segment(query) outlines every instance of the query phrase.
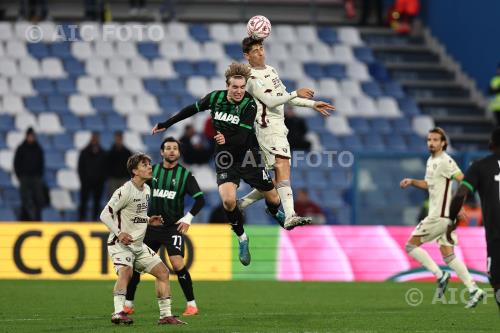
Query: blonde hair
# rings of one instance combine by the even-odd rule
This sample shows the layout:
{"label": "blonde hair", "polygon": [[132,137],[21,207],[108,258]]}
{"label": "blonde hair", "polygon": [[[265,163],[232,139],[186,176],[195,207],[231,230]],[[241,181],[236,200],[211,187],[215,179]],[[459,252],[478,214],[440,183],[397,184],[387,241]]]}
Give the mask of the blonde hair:
{"label": "blonde hair", "polygon": [[225,72],[226,82],[227,86],[229,83],[230,78],[235,77],[241,77],[245,79],[246,82],[250,77],[251,75],[251,70],[249,66],[245,64],[239,63],[232,63]]}

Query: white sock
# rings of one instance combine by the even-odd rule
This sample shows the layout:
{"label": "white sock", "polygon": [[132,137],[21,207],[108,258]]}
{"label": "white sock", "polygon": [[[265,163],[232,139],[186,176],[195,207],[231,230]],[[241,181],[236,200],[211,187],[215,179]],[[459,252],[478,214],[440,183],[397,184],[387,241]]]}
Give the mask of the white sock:
{"label": "white sock", "polygon": [[286,218],[289,218],[295,214],[294,207],[294,201],[293,197],[292,188],[289,186],[282,186],[277,188],[278,194],[279,194]]}
{"label": "white sock", "polygon": [[448,264],[449,267],[453,269],[464,284],[468,289],[469,293],[477,289],[477,287],[465,265],[460,259],[456,258],[449,263]]}
{"label": "white sock", "polygon": [[195,300],[191,300],[193,301],[188,301],[187,304],[188,306],[197,307]]}
{"label": "white sock", "polygon": [[113,313],[118,313],[123,311],[123,309],[125,301],[125,297],[126,297],[125,293],[117,292],[115,292],[114,295],[114,304],[115,312]]}
{"label": "white sock", "polygon": [[127,300],[126,299],[124,305],[129,308],[134,308],[134,306],[133,301]]}
{"label": "white sock", "polygon": [[171,309],[171,301],[170,297],[166,297],[168,298],[160,299],[159,297],[158,302],[160,313],[160,318],[162,318],[172,316]]}
{"label": "white sock", "polygon": [[240,242],[241,241],[248,240],[248,238],[245,232],[241,235],[239,236],[237,236]]}
{"label": "white sock", "polygon": [[410,252],[408,254],[423,265],[423,266],[435,275],[437,279],[441,278],[443,273],[436,263],[435,263],[427,252],[419,247],[416,247]]}
{"label": "white sock", "polygon": [[240,199],[241,201],[241,208],[244,209],[250,205],[264,198],[263,194],[257,190],[255,189],[254,189],[246,195]]}

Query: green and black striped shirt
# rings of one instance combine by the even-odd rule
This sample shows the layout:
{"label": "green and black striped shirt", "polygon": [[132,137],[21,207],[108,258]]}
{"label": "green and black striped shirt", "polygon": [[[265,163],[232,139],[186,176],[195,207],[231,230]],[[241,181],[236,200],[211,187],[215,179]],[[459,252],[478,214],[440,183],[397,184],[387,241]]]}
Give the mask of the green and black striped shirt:
{"label": "green and black striped shirt", "polygon": [[185,215],[184,208],[184,201],[186,193],[195,199],[203,194],[196,180],[189,170],[179,164],[170,169],[164,168],[162,162],[153,166],[153,177],[151,181],[151,202],[149,206],[149,215],[162,215],[165,227],[173,225],[181,218]]}
{"label": "green and black striped shirt", "polygon": [[[228,100],[227,95],[227,90],[218,90],[210,93],[194,104],[198,112],[206,110],[210,110],[213,125],[215,130],[220,132],[226,137],[226,144],[222,146],[216,145],[216,154],[220,151],[229,151],[233,153],[237,156],[241,153],[245,153],[248,149],[258,149],[258,145],[254,131],[254,123],[257,111],[257,106],[253,97],[247,91],[240,102],[234,103]],[[236,138],[237,137],[243,138],[243,142]]]}

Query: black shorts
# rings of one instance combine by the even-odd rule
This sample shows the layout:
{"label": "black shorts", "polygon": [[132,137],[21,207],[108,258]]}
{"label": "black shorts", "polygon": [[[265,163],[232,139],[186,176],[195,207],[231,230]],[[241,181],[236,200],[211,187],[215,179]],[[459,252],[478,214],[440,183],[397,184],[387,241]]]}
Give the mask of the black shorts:
{"label": "black shorts", "polygon": [[487,271],[491,285],[497,288],[500,288],[500,244],[491,243],[487,245]]}
{"label": "black shorts", "polygon": [[152,249],[153,251],[158,252],[162,244],[167,249],[168,256],[172,256],[179,255],[182,257],[184,257],[185,246],[184,237],[177,229],[177,224],[172,226],[162,227],[148,227],[144,240],[144,243]]}
{"label": "black shorts", "polygon": [[268,173],[264,167],[247,165],[248,166],[241,166],[232,166],[227,169],[223,169],[217,168],[217,183],[219,186],[225,183],[230,182],[234,183],[239,186],[241,178],[242,179],[253,188],[257,189],[257,190],[266,192],[272,190],[274,187],[271,176]]}

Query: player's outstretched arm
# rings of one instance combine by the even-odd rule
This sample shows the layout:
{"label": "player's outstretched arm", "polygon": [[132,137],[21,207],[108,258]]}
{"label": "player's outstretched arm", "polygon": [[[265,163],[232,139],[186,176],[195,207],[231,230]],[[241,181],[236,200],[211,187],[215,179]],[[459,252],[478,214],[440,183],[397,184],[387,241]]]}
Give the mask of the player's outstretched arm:
{"label": "player's outstretched arm", "polygon": [[278,106],[286,103],[298,97],[304,96],[302,97],[310,98],[314,95],[313,91],[307,88],[301,88],[297,90],[290,93],[286,92],[281,96],[273,96],[267,91],[269,91],[265,86],[260,80],[255,78],[248,79],[246,90],[255,98],[264,104],[269,108],[274,108]]}
{"label": "player's outstretched arm", "polygon": [[412,186],[416,187],[420,189],[426,190],[428,189],[428,185],[426,181],[424,180],[413,179],[409,178],[404,178],[406,179],[401,180],[400,185],[401,188],[406,188],[410,186]]}
{"label": "player's outstretched arm", "polygon": [[166,121],[155,125],[152,130],[153,135],[160,132],[164,131],[176,123],[188,118],[192,116],[198,112],[198,109],[195,103],[184,108],[179,112]]}

